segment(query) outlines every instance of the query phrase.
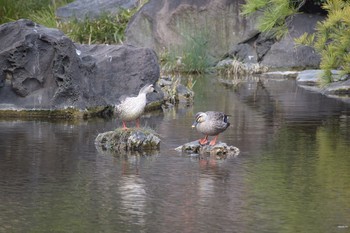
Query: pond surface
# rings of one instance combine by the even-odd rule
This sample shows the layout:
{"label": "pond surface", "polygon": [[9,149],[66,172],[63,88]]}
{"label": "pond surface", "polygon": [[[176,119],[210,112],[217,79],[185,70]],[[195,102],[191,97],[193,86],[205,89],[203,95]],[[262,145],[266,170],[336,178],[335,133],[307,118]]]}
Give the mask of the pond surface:
{"label": "pond surface", "polygon": [[[93,142],[98,133],[108,131],[121,126],[121,122],[111,119],[107,120],[97,119],[75,122],[24,121],[20,120],[0,121],[0,232],[205,232],[291,232],[350,232],[350,107],[343,102],[310,92],[298,87],[293,80],[253,80],[236,85],[223,84],[212,77],[199,77],[193,89],[196,93],[194,105],[190,107],[184,106],[150,114],[141,119],[141,124],[154,128],[161,136],[161,151],[143,156],[119,154],[115,155],[97,151]],[[242,150],[239,156],[221,160],[210,159],[204,160],[174,151],[175,147],[202,137],[191,126],[195,112],[208,110],[223,111],[230,115],[231,127],[219,136],[219,140]]]}

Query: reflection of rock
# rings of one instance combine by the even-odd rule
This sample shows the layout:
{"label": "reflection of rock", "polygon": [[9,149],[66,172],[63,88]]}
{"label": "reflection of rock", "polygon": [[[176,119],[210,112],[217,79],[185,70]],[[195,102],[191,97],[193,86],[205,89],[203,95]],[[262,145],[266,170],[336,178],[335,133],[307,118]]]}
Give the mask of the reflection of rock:
{"label": "reflection of rock", "polygon": [[115,129],[117,130],[101,133],[96,137],[95,142],[96,148],[109,151],[135,151],[154,150],[159,149],[160,141],[159,137],[155,135],[154,131],[150,129],[131,129],[125,130],[121,128]]}
{"label": "reflection of rock", "polygon": [[204,154],[208,154],[212,156],[216,156],[216,159],[224,159],[230,156],[236,156],[241,152],[238,148],[233,146],[229,146],[225,143],[219,142],[215,145],[214,146],[204,145],[205,146],[200,145],[198,140],[192,142],[190,142],[176,148],[177,151],[182,151],[191,154],[198,154],[202,155]]}

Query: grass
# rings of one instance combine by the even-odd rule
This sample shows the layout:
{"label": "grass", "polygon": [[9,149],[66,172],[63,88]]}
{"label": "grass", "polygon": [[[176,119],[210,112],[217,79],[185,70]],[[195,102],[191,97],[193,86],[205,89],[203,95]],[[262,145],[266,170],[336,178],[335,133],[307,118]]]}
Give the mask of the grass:
{"label": "grass", "polygon": [[199,31],[196,33],[186,33],[190,30],[184,30],[183,37],[183,44],[169,48],[163,51],[160,55],[160,63],[162,68],[162,72],[167,73],[178,73],[195,74],[199,74],[207,72],[211,65],[211,58],[208,53],[208,43],[207,39],[209,34],[205,30]]}
{"label": "grass", "polygon": [[23,18],[30,18],[30,15],[42,11],[46,11],[47,7],[54,9],[58,7],[66,4],[74,0],[15,0],[17,1],[9,0],[0,0],[0,24],[1,24],[16,20]]}
{"label": "grass", "polygon": [[85,20],[81,21],[75,19],[65,23],[62,23],[60,27],[67,35],[69,37],[74,41],[79,43],[90,44],[100,43],[105,44],[115,44],[122,43],[125,38],[125,30],[128,22],[131,17],[135,12],[135,10],[120,9],[119,14],[117,15],[112,15],[105,13],[99,17],[95,19],[86,18]]}
{"label": "grass", "polygon": [[60,22],[56,17],[55,12],[58,7],[65,5],[73,1],[74,0],[19,0],[15,1],[11,0],[0,0],[0,22],[1,24],[16,20],[23,18],[27,18],[37,23],[47,27],[60,29],[75,42],[87,44],[97,43],[106,44],[116,44],[121,43],[125,40],[124,32],[131,17],[138,9],[129,10],[125,9],[120,9],[118,15],[103,14],[99,17],[94,19],[86,18],[85,20],[81,21],[75,19],[65,22]]}

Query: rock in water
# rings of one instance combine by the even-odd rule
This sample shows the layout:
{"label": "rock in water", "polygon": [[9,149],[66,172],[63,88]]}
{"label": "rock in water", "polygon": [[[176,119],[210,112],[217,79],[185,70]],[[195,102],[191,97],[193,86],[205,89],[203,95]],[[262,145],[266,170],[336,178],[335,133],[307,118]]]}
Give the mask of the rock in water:
{"label": "rock in water", "polygon": [[239,148],[233,146],[229,146],[225,143],[219,142],[215,145],[214,146],[206,145],[200,145],[198,140],[195,141],[191,142],[190,142],[176,148],[175,150],[185,152],[189,154],[200,154],[198,155],[208,154],[217,158],[215,159],[225,159],[230,156],[234,156],[233,157],[237,156],[240,152]]}
{"label": "rock in water", "polygon": [[150,129],[143,129],[129,128],[127,131],[121,128],[117,128],[119,129],[98,134],[95,140],[95,144],[99,149],[112,151],[138,151],[151,150],[155,150],[159,149],[160,141],[161,141],[154,131]]}

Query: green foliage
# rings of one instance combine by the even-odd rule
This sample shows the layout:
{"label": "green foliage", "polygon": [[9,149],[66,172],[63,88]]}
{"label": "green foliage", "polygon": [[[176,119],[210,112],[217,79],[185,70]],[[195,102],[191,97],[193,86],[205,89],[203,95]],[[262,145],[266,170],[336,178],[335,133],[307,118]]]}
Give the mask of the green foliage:
{"label": "green foliage", "polygon": [[[321,61],[320,68],[326,71],[323,80],[326,83],[333,81],[331,77],[331,69],[338,69],[342,70],[342,75],[346,74],[350,74],[350,3],[342,0],[329,0],[324,3],[323,8],[328,11],[327,17],[324,21],[317,24],[315,35],[303,35],[295,41],[299,43],[304,44],[311,44],[321,55]],[[303,40],[304,38],[308,38],[307,41]]]}
{"label": "green foliage", "polygon": [[47,8],[45,8],[41,10],[39,10],[29,14],[28,17],[28,18],[37,23],[51,28],[55,28],[59,27],[59,24],[57,20],[56,21],[55,11],[54,7],[50,6]]}
{"label": "green foliage", "polygon": [[108,44],[117,43],[121,43],[124,39],[124,32],[128,22],[131,17],[137,10],[137,9],[132,10],[120,9],[117,15],[102,14],[99,18],[93,19],[87,18],[83,21],[76,20],[76,19],[63,23],[58,20],[55,15],[55,10],[60,6],[73,1],[71,0],[19,0],[15,1],[11,0],[0,0],[0,5],[2,6],[0,9],[0,23],[4,23],[22,18],[28,18],[39,24],[43,25],[47,27],[58,28],[73,40],[80,43],[110,43]]}
{"label": "green foliage", "polygon": [[183,44],[179,46],[175,46],[163,52],[160,56],[160,62],[163,70],[162,71],[167,73],[168,72],[193,73],[205,73],[210,66],[210,61],[211,59],[208,53],[208,48],[207,33],[205,30],[191,35],[192,33],[183,33],[184,39]]}
{"label": "green foliage", "polygon": [[61,6],[73,1],[74,0],[15,0],[17,1],[11,0],[0,0],[0,24],[6,23],[11,21],[20,19],[21,18],[30,18],[30,14],[31,15],[36,12],[40,12],[42,10],[47,11],[47,7],[49,6],[54,9],[56,9],[56,7]]}
{"label": "green foliage", "polygon": [[81,21],[75,19],[71,21],[62,24],[61,29],[73,40],[80,43],[90,44],[93,43],[108,43],[106,44],[121,43],[124,39],[124,32],[126,28],[128,22],[131,17],[135,12],[135,10],[120,9],[119,14],[115,15],[106,14],[102,14],[99,18],[93,19],[86,18],[85,20]]}
{"label": "green foliage", "polygon": [[304,34],[300,36],[301,37],[295,39],[294,42],[298,45],[302,45],[313,46],[314,44],[315,39],[315,35],[313,34],[304,33]]}
{"label": "green foliage", "polygon": [[261,11],[264,13],[260,17],[258,24],[258,29],[262,32],[269,33],[273,35],[278,39],[285,35],[288,31],[286,23],[286,19],[291,15],[295,14],[298,8],[298,4],[292,4],[287,0],[247,0],[246,3],[242,7],[242,14],[247,15],[251,14],[257,11]]}

